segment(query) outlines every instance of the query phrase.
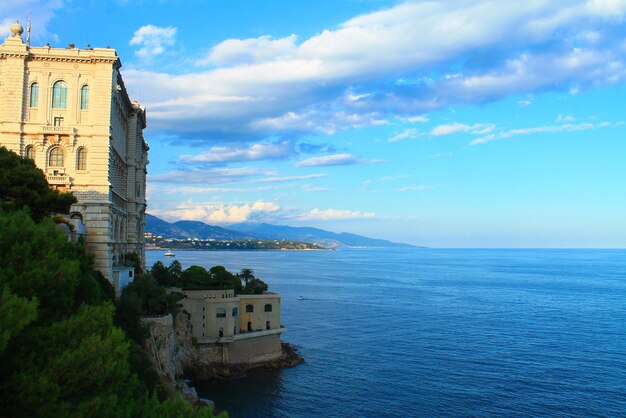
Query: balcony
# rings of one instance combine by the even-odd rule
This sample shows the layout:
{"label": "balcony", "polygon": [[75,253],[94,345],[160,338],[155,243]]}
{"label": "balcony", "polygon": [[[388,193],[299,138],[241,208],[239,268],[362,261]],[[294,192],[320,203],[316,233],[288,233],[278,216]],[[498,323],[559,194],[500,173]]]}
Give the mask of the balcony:
{"label": "balcony", "polygon": [[55,133],[59,134],[66,133],[74,133],[74,127],[56,126],[46,125],[42,125],[41,128],[42,132]]}
{"label": "balcony", "polygon": [[49,184],[55,186],[69,186],[71,183],[70,177],[66,174],[62,173],[55,173],[51,174],[46,174],[46,178]]}

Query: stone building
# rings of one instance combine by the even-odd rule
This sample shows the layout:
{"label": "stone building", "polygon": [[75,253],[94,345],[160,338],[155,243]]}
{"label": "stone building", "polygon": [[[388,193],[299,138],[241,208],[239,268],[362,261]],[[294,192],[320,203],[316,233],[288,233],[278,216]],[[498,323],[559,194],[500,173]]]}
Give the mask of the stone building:
{"label": "stone building", "polygon": [[68,48],[32,47],[22,41],[22,27],[16,23],[11,28],[12,34],[0,47],[0,145],[34,161],[44,172],[50,185],[58,189],[72,192],[79,200],[71,209],[70,221],[85,237],[88,251],[95,256],[95,267],[111,281],[118,291],[132,278],[134,272],[127,258],[127,254],[136,253],[145,264],[144,232],[146,204],[146,172],[148,147],[143,137],[143,130],[146,126],[146,108],[130,100],[120,73],[121,62],[115,50],[108,48],[77,49],[72,44]]}
{"label": "stone building", "polygon": [[219,290],[183,290],[182,308],[189,314],[192,328],[192,335],[200,342],[220,342],[232,341],[234,336],[237,339],[246,338],[262,331],[270,331],[269,334],[282,333],[285,329],[281,324],[281,299],[279,294],[271,292],[249,295],[245,294],[235,295],[233,289]]}
{"label": "stone building", "polygon": [[255,295],[235,295],[233,289],[224,290],[183,290],[182,309],[188,314],[191,325],[191,334],[206,357],[213,363],[226,367],[246,367],[279,359],[282,354],[280,335],[287,330],[281,323],[281,299],[279,294],[271,292]]}

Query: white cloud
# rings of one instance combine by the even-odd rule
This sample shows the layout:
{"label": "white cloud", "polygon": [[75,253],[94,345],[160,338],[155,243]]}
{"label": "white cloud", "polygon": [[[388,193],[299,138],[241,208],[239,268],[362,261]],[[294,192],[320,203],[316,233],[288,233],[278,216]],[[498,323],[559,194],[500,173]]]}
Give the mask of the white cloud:
{"label": "white cloud", "polygon": [[296,166],[301,167],[330,166],[343,165],[368,164],[383,162],[380,160],[366,160],[347,153],[343,153],[339,154],[329,155],[310,158],[297,162]]}
{"label": "white cloud", "polygon": [[532,103],[531,101],[527,100],[521,100],[517,102],[517,103],[519,107],[527,107],[531,105]]}
{"label": "white cloud", "polygon": [[180,155],[180,161],[187,163],[222,163],[248,161],[270,160],[288,158],[294,151],[292,143],[288,141],[281,141],[272,143],[263,143],[253,144],[246,147],[242,146],[220,147],[212,147],[208,150],[195,155]]}
{"label": "white cloud", "polygon": [[58,11],[66,7],[66,1],[60,0],[23,0],[19,1],[4,1],[0,2],[0,42],[10,35],[10,26],[18,19],[23,27],[25,32],[22,36],[26,41],[26,32],[27,22],[30,18],[32,29],[32,38],[31,40],[33,45],[58,42],[58,36],[53,32],[51,32],[50,23]]}
{"label": "white cloud", "polygon": [[275,190],[275,187],[269,186],[259,187],[245,188],[239,187],[241,188],[231,187],[230,188],[224,187],[199,187],[187,186],[185,187],[177,187],[168,191],[169,194],[173,194],[177,195],[181,194],[205,194],[210,193],[214,194],[233,193],[245,193],[267,191],[271,190]]}
{"label": "white cloud", "polygon": [[332,188],[316,186],[308,185],[306,185],[301,188],[306,192],[319,192],[330,191],[334,190]]}
{"label": "white cloud", "polygon": [[160,27],[149,24],[141,27],[135,32],[133,37],[129,43],[131,45],[136,45],[141,47],[135,52],[139,57],[146,58],[150,58],[164,53],[166,47],[174,45],[177,28],[171,26],[165,27]]}
{"label": "white cloud", "polygon": [[307,180],[326,177],[329,175],[322,173],[318,173],[316,174],[298,176],[273,177],[257,179],[250,182],[253,183],[273,183],[290,182],[303,180]]}
{"label": "white cloud", "polygon": [[429,135],[436,136],[440,136],[453,134],[457,133],[461,133],[480,134],[478,135],[486,134],[493,131],[495,128],[495,126],[491,124],[477,124],[469,125],[455,122],[455,123],[443,125],[440,125],[432,129]]}
{"label": "white cloud", "polygon": [[563,123],[565,122],[570,123],[575,121],[575,118],[570,115],[563,115],[559,114],[557,117],[556,122],[559,123]]}
{"label": "white cloud", "polygon": [[208,65],[206,64],[225,66],[248,64],[278,59],[289,59],[296,51],[296,45],[297,35],[292,35],[287,37],[274,40],[270,35],[265,35],[258,38],[241,39],[229,39],[215,46],[208,55],[207,57],[198,61],[197,65]]}
{"label": "white cloud", "polygon": [[205,222],[211,224],[220,224],[244,222],[254,220],[268,214],[280,210],[279,206],[272,202],[258,201],[252,204],[245,203],[240,205],[235,204],[213,203],[195,203],[191,201],[186,201],[179,205],[174,209],[151,209],[151,213],[157,216],[163,216],[169,219],[178,220],[195,220]]}
{"label": "white cloud", "polygon": [[391,143],[401,141],[407,139],[411,139],[415,138],[418,132],[417,129],[405,129],[404,131],[391,137],[386,141]]}
{"label": "white cloud", "polygon": [[270,175],[275,175],[274,171],[247,167],[239,168],[218,168],[187,170],[175,170],[162,174],[150,174],[148,178],[150,182],[182,184],[221,184],[246,181],[251,179]]}
{"label": "white cloud", "polygon": [[407,122],[414,123],[418,122],[421,123],[425,123],[429,121],[428,117],[424,115],[418,115],[414,116],[404,117],[403,119],[407,121]]}
{"label": "white cloud", "polygon": [[428,189],[428,186],[423,185],[420,185],[416,186],[410,186],[402,187],[398,189],[401,192],[418,191],[422,191]]}
{"label": "white cloud", "polygon": [[332,209],[326,209],[322,210],[315,208],[308,213],[297,216],[297,219],[304,220],[338,220],[361,219],[368,219],[375,218],[376,214],[372,212],[363,212],[346,210]]}
{"label": "white cloud", "polygon": [[519,129],[515,129],[493,134],[478,138],[470,142],[470,145],[477,145],[482,144],[496,140],[507,139],[515,136],[548,133],[554,133],[569,132],[584,131],[608,127],[622,126],[624,122],[611,123],[605,122],[595,124],[591,123],[586,123],[574,124],[568,123],[557,125],[550,125]]}
{"label": "white cloud", "polygon": [[358,128],[368,126],[385,125],[389,123],[386,120],[381,118],[377,112],[372,112],[363,114],[338,111],[332,112],[316,110],[309,110],[301,113],[291,112],[291,111],[276,117],[271,117],[261,118],[252,123],[251,128],[256,131],[268,132],[285,131],[316,132],[328,134],[333,134],[345,128]]}
{"label": "white cloud", "polygon": [[[251,39],[229,39],[214,46],[210,54],[199,61],[217,66],[206,71],[176,75],[145,71],[126,71],[126,83],[143,91],[154,128],[175,131],[203,131],[210,137],[221,134],[242,138],[292,132],[328,132],[385,122],[389,115],[413,115],[460,103],[480,103],[514,95],[551,90],[584,89],[616,83],[626,79],[626,50],[620,47],[623,39],[603,38],[603,42],[593,41],[619,25],[624,16],[626,0],[573,0],[566,4],[539,0],[516,2],[439,0],[426,2],[408,2],[386,9],[356,17],[334,28],[299,42],[295,35],[277,39],[267,35]],[[468,54],[489,53],[489,60],[466,60]],[[464,72],[457,73],[450,71],[461,60],[465,63]],[[584,31],[598,35],[579,38],[574,48],[571,41]],[[390,89],[389,80],[404,80]],[[440,77],[426,78],[426,73],[442,73]]]}

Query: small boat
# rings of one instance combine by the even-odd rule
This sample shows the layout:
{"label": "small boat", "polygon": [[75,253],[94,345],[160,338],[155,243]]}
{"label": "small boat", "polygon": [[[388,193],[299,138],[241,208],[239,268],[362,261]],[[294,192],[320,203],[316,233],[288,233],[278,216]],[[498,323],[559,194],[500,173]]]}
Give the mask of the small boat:
{"label": "small boat", "polygon": [[300,301],[304,300],[304,297],[303,296],[300,296],[296,299]]}
{"label": "small boat", "polygon": [[168,251],[163,255],[166,257],[175,257],[175,254],[173,252],[169,251]]}

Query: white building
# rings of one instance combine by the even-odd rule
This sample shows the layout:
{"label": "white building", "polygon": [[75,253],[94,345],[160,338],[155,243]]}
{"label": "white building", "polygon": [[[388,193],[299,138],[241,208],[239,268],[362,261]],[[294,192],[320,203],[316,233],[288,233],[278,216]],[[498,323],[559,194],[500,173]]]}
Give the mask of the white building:
{"label": "white building", "polygon": [[115,50],[108,48],[78,49],[71,45],[67,48],[32,47],[24,43],[21,36],[23,29],[18,23],[11,27],[12,34],[0,47],[0,144],[21,155],[32,159],[44,172],[51,186],[74,194],[79,201],[71,208],[71,222],[79,229],[84,229],[88,251],[94,255],[95,267],[119,289],[133,277],[127,254],[135,253],[145,266],[144,232],[146,204],[146,172],[148,147],[143,137],[143,130],[146,126],[146,110],[136,102],[130,102],[120,71],[121,63]]}

